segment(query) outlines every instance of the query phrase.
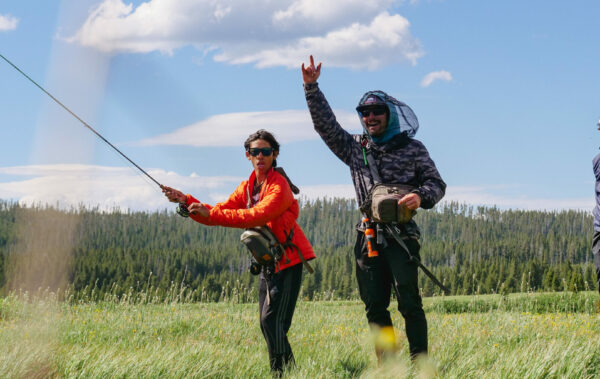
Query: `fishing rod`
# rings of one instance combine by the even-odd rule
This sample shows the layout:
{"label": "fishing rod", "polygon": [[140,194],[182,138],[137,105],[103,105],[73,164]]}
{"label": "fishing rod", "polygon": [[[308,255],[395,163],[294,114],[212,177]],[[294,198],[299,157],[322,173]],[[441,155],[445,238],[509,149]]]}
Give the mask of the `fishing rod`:
{"label": "fishing rod", "polygon": [[156,183],[162,190],[163,186],[143,169],[134,162],[111,143],[98,132],[62,103],[30,77],[9,60],[4,56],[0,52],[0,57],[3,59],[15,69],[24,76],[53,100],[79,121],[103,141],[111,147],[149,178],[155,183]]}

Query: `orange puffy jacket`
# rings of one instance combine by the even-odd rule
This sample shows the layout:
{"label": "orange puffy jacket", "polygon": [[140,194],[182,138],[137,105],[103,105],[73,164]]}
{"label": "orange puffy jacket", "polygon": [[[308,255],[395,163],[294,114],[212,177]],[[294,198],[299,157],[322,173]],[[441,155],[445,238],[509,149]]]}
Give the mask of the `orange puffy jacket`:
{"label": "orange puffy jacket", "polygon": [[[288,182],[283,176],[273,169],[271,169],[262,187],[259,201],[252,208],[247,208],[248,194],[252,194],[256,175],[254,170],[248,180],[241,183],[225,202],[217,203],[214,207],[207,204],[202,204],[210,210],[209,217],[205,218],[191,214],[191,218],[200,223],[207,225],[216,225],[241,228],[248,228],[267,225],[273,232],[280,243],[284,243],[292,228],[294,229],[292,241],[299,249],[306,261],[316,258],[310,243],[296,222],[299,212],[298,201],[294,198]],[[301,263],[297,250],[293,248],[287,248],[285,257],[276,264],[276,272]],[[188,194],[186,205],[200,202],[192,196]]]}

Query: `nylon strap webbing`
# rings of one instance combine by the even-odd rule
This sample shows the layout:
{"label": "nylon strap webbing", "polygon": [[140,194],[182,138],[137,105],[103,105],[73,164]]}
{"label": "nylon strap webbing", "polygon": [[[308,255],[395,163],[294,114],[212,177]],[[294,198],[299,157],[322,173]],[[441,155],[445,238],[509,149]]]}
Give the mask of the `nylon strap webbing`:
{"label": "nylon strap webbing", "polygon": [[409,257],[410,261],[416,263],[431,280],[438,286],[443,290],[446,295],[449,295],[450,292],[448,288],[443,285],[435,276],[435,275],[428,270],[421,262],[417,257],[413,256],[407,246],[398,233],[393,225],[385,224],[385,226],[388,231],[394,238],[398,243],[407,253]]}

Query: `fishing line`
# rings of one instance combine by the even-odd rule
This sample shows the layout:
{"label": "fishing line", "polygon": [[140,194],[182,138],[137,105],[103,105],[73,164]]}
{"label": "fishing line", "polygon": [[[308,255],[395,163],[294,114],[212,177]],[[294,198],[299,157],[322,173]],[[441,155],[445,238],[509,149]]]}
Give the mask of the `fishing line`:
{"label": "fishing line", "polygon": [[0,57],[3,59],[15,69],[24,76],[53,100],[74,117],[103,141],[111,147],[116,151],[129,162],[133,165],[160,187],[162,188],[162,185],[123,153],[99,133],[62,103],[30,77],[9,60],[0,53]]}

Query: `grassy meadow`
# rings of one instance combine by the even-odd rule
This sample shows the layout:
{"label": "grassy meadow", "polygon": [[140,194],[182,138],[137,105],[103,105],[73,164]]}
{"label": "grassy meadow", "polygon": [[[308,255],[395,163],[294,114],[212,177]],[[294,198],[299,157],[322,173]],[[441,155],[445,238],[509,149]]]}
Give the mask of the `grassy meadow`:
{"label": "grassy meadow", "polygon": [[[298,366],[285,374],[290,378],[384,378],[388,377],[441,378],[592,378],[600,376],[600,318],[596,309],[598,294],[590,292],[566,292],[426,298],[425,304],[429,325],[430,356],[411,365],[401,316],[396,310],[392,311],[397,333],[397,354],[379,366],[373,350],[373,338],[367,325],[362,303],[358,301],[299,301],[289,336]],[[54,294],[31,295],[20,293],[0,299],[0,378],[80,377],[138,378],[192,377],[197,378],[265,378],[270,377],[266,347],[258,323],[258,305],[254,303],[189,303],[178,297],[158,302],[142,295],[108,298],[101,301],[58,300]]]}

